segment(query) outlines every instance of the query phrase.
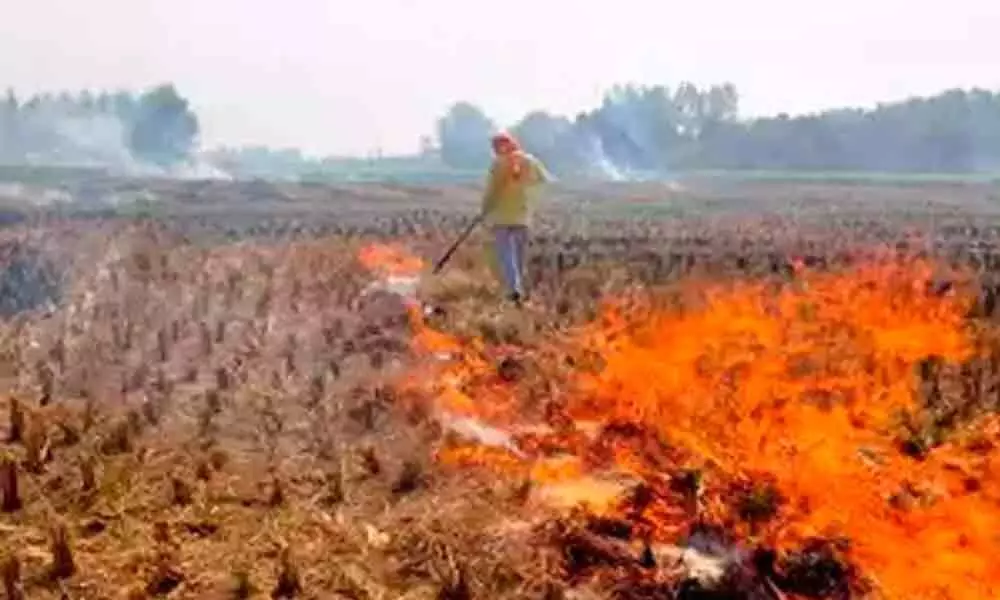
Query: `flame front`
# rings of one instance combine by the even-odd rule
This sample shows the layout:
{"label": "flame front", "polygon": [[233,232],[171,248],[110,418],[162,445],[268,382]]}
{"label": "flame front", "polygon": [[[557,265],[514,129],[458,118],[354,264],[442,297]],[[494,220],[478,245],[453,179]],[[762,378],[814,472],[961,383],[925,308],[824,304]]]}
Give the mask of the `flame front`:
{"label": "flame front", "polygon": [[[636,523],[650,539],[671,542],[683,538],[694,523],[717,523],[747,544],[791,551],[815,539],[848,541],[843,554],[882,598],[961,599],[1000,597],[1000,501],[1000,483],[992,450],[1000,434],[998,420],[984,416],[919,460],[901,453],[899,436],[904,419],[925,410],[915,373],[928,360],[956,366],[975,357],[977,340],[966,319],[970,300],[961,294],[930,293],[931,267],[918,263],[886,262],[836,274],[799,271],[793,281],[694,285],[685,290],[685,302],[613,303],[598,320],[539,353],[540,368],[561,384],[559,396],[536,421],[526,409],[525,387],[498,378],[481,342],[464,343],[422,326],[414,341],[421,352],[449,351],[454,361],[440,366],[436,378],[416,377],[409,384],[423,386],[443,410],[469,415],[517,433],[521,456],[493,448],[451,447],[441,453],[449,462],[477,462],[545,484],[552,505],[589,501],[587,511],[616,510]],[[612,472],[627,474],[654,491],[641,505],[598,476]],[[774,505],[774,511],[756,516],[746,500],[757,495]],[[578,368],[567,375],[561,369],[560,351],[575,357]],[[675,484],[686,476],[698,482],[686,489]],[[598,365],[581,366],[590,355]]]}
{"label": "flame front", "polygon": [[[761,283],[705,290],[703,308],[682,315],[662,313],[629,322],[629,335],[612,339],[598,330],[588,342],[600,348],[606,365],[596,374],[579,376],[578,390],[568,408],[573,417],[641,423],[688,452],[690,465],[729,480],[769,479],[783,500],[778,514],[756,533],[778,548],[789,548],[815,537],[850,540],[850,559],[877,582],[883,593],[892,598],[995,598],[1000,570],[990,557],[1000,550],[1000,508],[996,501],[998,488],[989,459],[979,461],[974,474],[950,469],[948,458],[963,454],[958,446],[941,447],[922,463],[900,454],[895,434],[901,414],[921,410],[915,382],[916,365],[931,356],[955,364],[971,358],[974,345],[965,325],[966,302],[958,297],[942,298],[926,293],[927,271],[919,268],[875,267],[844,275],[811,275],[796,286],[773,291]],[[900,509],[892,499],[915,486],[938,496],[921,508]],[[731,522],[729,502],[716,498],[712,517]],[[644,467],[641,455],[629,461]]]}
{"label": "flame front", "polygon": [[415,276],[423,269],[425,265],[422,259],[411,254],[402,246],[387,244],[370,244],[363,247],[358,254],[358,260],[366,269],[376,272],[384,276]]}

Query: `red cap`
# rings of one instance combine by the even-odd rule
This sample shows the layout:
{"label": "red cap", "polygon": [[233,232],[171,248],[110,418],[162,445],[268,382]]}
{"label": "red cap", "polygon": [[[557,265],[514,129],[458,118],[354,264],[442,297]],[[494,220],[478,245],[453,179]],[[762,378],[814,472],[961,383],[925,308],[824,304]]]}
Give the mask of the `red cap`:
{"label": "red cap", "polygon": [[498,151],[502,149],[513,150],[517,150],[520,146],[514,137],[507,132],[499,132],[492,136],[491,142],[493,149]]}

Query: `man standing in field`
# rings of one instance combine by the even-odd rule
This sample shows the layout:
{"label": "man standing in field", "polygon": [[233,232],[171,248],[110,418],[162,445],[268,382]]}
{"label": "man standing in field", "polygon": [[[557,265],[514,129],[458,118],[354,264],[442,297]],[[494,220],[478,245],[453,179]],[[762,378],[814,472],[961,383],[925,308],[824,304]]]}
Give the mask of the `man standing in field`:
{"label": "man standing in field", "polygon": [[535,189],[539,184],[551,181],[551,177],[538,159],[524,151],[510,134],[500,133],[492,138],[492,148],[495,156],[488,175],[482,210],[486,222],[491,225],[494,235],[495,252],[499,263],[508,298],[520,306],[525,296],[523,272],[525,251]]}

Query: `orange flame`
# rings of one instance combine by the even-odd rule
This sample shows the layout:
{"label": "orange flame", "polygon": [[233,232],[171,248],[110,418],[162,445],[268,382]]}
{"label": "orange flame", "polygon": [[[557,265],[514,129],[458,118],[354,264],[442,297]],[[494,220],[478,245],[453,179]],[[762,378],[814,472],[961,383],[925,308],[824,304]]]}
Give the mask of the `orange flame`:
{"label": "orange flame", "polygon": [[[932,450],[922,462],[905,456],[898,450],[897,437],[901,415],[923,410],[914,372],[930,357],[954,366],[973,357],[975,343],[965,319],[970,299],[958,294],[929,294],[930,266],[887,261],[838,274],[813,273],[796,264],[796,281],[782,285],[757,282],[697,286],[687,291],[697,300],[677,309],[612,304],[601,319],[571,336],[570,347],[599,354],[601,367],[572,373],[562,399],[562,417],[573,423],[629,424],[665,442],[670,451],[651,450],[648,442],[611,441],[610,465],[602,465],[585,443],[564,426],[538,446],[555,446],[576,456],[560,462],[544,462],[539,451],[524,463],[503,449],[454,449],[441,455],[451,463],[482,464],[565,488],[560,501],[587,496],[599,488],[614,496],[621,489],[591,485],[590,472],[608,466],[656,481],[670,465],[700,471],[706,480],[699,517],[726,523],[746,538],[760,539],[780,549],[791,549],[814,537],[848,539],[848,557],[870,580],[883,597],[958,600],[1000,597],[1000,520],[1000,477],[991,450],[1000,440],[1000,418],[981,422],[966,436]],[[466,343],[422,326],[417,318],[416,349],[425,352],[449,351],[453,359],[432,378],[414,376],[407,385],[425,387],[440,406],[511,428],[527,419],[519,406],[518,387],[498,380],[481,342]],[[774,517],[751,528],[735,516],[729,483],[762,479],[771,483],[782,500]],[[690,507],[660,505],[647,509],[654,537],[669,538],[683,534],[683,520],[692,518]],[[603,496],[590,509],[605,510],[611,501]],[[898,500],[907,493],[916,498],[908,507]]]}
{"label": "orange flame", "polygon": [[371,244],[364,247],[359,251],[358,259],[365,268],[383,275],[402,276],[414,276],[424,269],[425,263],[421,258],[414,256],[401,246],[392,244]]}
{"label": "orange flame", "polygon": [[[767,474],[787,501],[766,533],[774,545],[788,547],[814,536],[845,536],[851,543],[851,557],[891,598],[983,598],[997,595],[1000,567],[988,557],[1000,550],[1000,507],[995,500],[999,487],[983,464],[976,485],[991,485],[997,489],[971,493],[936,459],[955,450],[942,448],[923,464],[901,456],[896,447],[892,424],[903,410],[918,410],[914,375],[917,364],[931,355],[955,364],[972,356],[972,340],[963,323],[968,302],[926,294],[927,270],[920,268],[870,267],[848,275],[810,275],[799,287],[772,291],[760,283],[705,291],[706,308],[683,315],[659,314],[635,324],[627,337],[615,340],[592,336],[591,343],[604,343],[605,369],[578,378],[580,394],[573,397],[573,415],[642,423],[702,458],[704,464],[734,478],[750,474]],[[928,507],[905,511],[894,507],[888,499],[916,481],[936,488],[940,498]]]}

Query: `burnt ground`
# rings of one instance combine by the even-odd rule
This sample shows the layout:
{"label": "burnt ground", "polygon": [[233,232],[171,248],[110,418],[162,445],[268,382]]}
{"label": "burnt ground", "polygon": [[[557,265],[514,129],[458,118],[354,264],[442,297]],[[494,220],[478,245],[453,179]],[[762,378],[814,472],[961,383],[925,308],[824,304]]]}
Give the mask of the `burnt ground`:
{"label": "burnt ground", "polygon": [[[663,583],[645,551],[590,537],[592,524],[560,520],[524,498],[523,482],[437,464],[433,455],[448,436],[396,389],[396,378],[410,367],[410,326],[398,298],[363,292],[376,276],[356,260],[366,244],[391,242],[432,260],[475,211],[475,190],[469,187],[323,186],[113,181],[93,182],[89,198],[144,191],[157,200],[141,209],[48,210],[15,208],[26,216],[0,232],[4,272],[0,280],[0,373],[5,391],[0,400],[0,555],[9,598],[213,597],[391,598],[662,597],[714,597],[693,583]],[[891,249],[973,269],[980,293],[973,316],[989,326],[997,306],[998,194],[992,187],[968,185],[882,186],[804,184],[725,184],[693,181],[680,188],[642,184],[558,189],[546,199],[529,255],[532,307],[523,313],[501,306],[482,258],[484,235],[476,234],[443,276],[424,278],[420,292],[439,328],[528,356],[546,340],[595,316],[600,300],[640,284],[653,287],[692,277],[719,279],[785,277],[797,260],[817,269],[831,269]],[[837,584],[848,568],[817,553],[806,558],[819,565],[788,585],[787,592],[818,578],[816,597],[857,593]],[[603,561],[630,575],[610,585],[582,576],[574,561]],[[982,393],[969,402],[992,407],[994,366],[967,375],[979,378]],[[756,573],[741,578],[743,597],[753,597],[773,582]],[[763,556],[761,572],[777,568]]]}

